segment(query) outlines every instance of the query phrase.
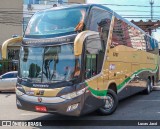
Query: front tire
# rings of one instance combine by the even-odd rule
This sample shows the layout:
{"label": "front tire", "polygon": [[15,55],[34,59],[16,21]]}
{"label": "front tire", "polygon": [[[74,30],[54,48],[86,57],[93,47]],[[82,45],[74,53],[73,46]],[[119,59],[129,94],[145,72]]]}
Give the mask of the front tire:
{"label": "front tire", "polygon": [[98,112],[102,115],[109,115],[113,113],[113,111],[114,113],[118,105],[118,97],[116,93],[114,93],[116,92],[111,89],[109,89],[105,99],[104,98],[105,104],[103,107],[99,108]]}

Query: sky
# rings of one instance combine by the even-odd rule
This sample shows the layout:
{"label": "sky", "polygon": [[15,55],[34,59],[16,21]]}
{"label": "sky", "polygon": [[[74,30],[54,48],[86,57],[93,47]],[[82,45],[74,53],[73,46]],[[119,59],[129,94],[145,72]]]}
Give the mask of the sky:
{"label": "sky", "polygon": [[[140,6],[150,6],[150,0],[87,0],[87,3],[104,4],[117,4],[115,5],[104,5],[106,6],[113,10],[117,13],[123,17],[124,17],[130,21],[132,20],[139,21],[139,20],[148,21],[150,19],[151,15],[150,10],[152,9],[149,7],[137,7]],[[151,1],[155,1],[154,2],[153,6],[159,6],[159,7],[153,7],[153,14],[153,18],[155,21],[160,20],[160,5],[160,0],[153,0]],[[158,40],[160,41],[160,28],[155,32],[153,32],[153,37],[154,37]],[[135,6],[115,6],[117,5],[137,5]],[[133,18],[134,17],[139,17],[137,18]],[[130,18],[131,16],[132,18]]]}

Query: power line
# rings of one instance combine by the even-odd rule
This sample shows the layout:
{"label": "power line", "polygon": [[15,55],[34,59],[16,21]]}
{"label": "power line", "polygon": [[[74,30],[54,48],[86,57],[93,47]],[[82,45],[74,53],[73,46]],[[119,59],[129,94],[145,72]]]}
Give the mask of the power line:
{"label": "power line", "polygon": [[[132,10],[115,10],[113,11],[120,12],[149,12],[150,14],[150,11],[144,11]],[[160,13],[160,11],[154,11],[154,13]]]}
{"label": "power line", "polygon": [[[34,12],[32,13],[25,11],[20,11],[14,8],[10,8],[14,10],[7,11],[9,10],[4,10],[8,8],[0,8],[0,16],[3,16],[1,17],[0,18],[1,19],[2,19],[1,23],[4,23],[5,21],[9,21],[5,23],[9,24],[7,23],[12,23],[16,24],[16,22],[20,22],[20,25],[21,23],[22,25],[21,21],[22,22],[25,22],[23,21],[16,20],[20,17],[16,16],[12,17],[12,15],[19,15],[23,14],[32,15],[34,14]],[[151,17],[147,17],[150,15],[122,15],[121,13],[121,17],[122,16],[125,18],[134,18],[132,19],[139,18],[145,18],[149,19]],[[119,10],[120,13],[120,11],[123,12],[151,12],[149,11],[145,11],[129,10]],[[104,5],[108,5],[123,6],[137,6],[137,5],[126,5],[110,4],[101,4]],[[160,15],[154,15],[154,16],[153,18],[157,20],[160,18],[160,17],[156,17]],[[140,6],[142,7],[147,7],[145,6]],[[149,7],[151,6],[146,6]],[[159,7],[160,7],[160,6],[156,6]],[[117,9],[116,11],[118,11]],[[158,11],[157,13],[159,13]],[[138,5],[139,6],[141,5]],[[12,22],[13,21],[15,22]]]}
{"label": "power line", "polygon": [[[121,15],[122,16],[151,16],[149,15],[123,15],[125,14]],[[160,16],[160,15],[153,15],[156,16]]]}
{"label": "power line", "polygon": [[[97,4],[100,5],[104,5],[117,6],[126,6],[139,7],[149,7],[151,6],[139,5],[126,5],[114,4]],[[160,7],[160,6],[152,6],[155,7]]]}
{"label": "power line", "polygon": [[[127,16],[129,17],[122,17],[125,18],[132,18],[133,19],[138,18],[143,19],[141,18],[145,19],[143,18],[147,19],[150,19],[150,17],[131,17]],[[153,17],[153,20],[159,20],[159,17]]]}
{"label": "power line", "polygon": [[[34,12],[20,11],[0,11],[0,15],[5,15],[3,14],[7,15],[6,14],[10,15],[8,14],[13,15],[15,15],[18,14],[16,15],[21,14],[19,15],[23,14],[32,15],[36,12]],[[131,12],[135,10],[119,10],[119,11],[126,12],[127,11],[127,12],[131,11]],[[151,12],[149,11],[139,11],[142,12]],[[157,15],[153,15],[156,16],[157,16]],[[157,13],[159,13],[158,11]],[[123,15],[123,14],[122,13],[122,15]],[[159,16],[160,15],[158,15],[158,16]]]}

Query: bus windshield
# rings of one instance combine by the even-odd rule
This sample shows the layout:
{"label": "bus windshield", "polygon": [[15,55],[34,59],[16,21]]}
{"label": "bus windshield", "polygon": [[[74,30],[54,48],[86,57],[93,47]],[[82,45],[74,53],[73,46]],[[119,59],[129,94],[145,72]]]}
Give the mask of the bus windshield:
{"label": "bus windshield", "polygon": [[59,34],[76,31],[77,29],[80,25],[80,23],[84,22],[84,18],[86,14],[86,9],[84,8],[67,8],[65,9],[57,9],[49,10],[41,12],[36,13],[31,19],[26,29],[25,35],[27,36],[32,35],[50,35]]}
{"label": "bus windshield", "polygon": [[19,77],[23,78],[28,79],[32,82],[34,82],[41,83],[39,82],[48,83],[53,83],[63,81],[69,81],[73,79],[78,76],[79,76],[80,72],[80,60],[79,58],[74,56],[73,48],[73,44],[69,44],[65,45],[56,46],[38,47],[22,47],[20,51],[20,68]]}

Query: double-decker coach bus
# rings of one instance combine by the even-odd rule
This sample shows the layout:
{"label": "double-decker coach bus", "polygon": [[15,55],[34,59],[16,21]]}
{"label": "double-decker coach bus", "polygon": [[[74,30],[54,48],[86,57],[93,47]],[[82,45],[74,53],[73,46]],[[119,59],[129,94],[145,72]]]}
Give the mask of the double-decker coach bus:
{"label": "double-decker coach bus", "polygon": [[93,4],[89,5],[82,5],[72,5],[57,7],[38,12],[34,15],[32,17],[26,29],[23,39],[20,51],[18,78],[16,89],[16,99],[17,107],[24,110],[62,114],[67,115],[78,116],[97,110],[104,115],[112,114],[116,110],[119,100],[139,92],[143,91],[148,94],[151,92],[153,87],[159,79],[158,72],[158,42],[135,25],[120,16],[108,8],[101,5],[97,5]]}

